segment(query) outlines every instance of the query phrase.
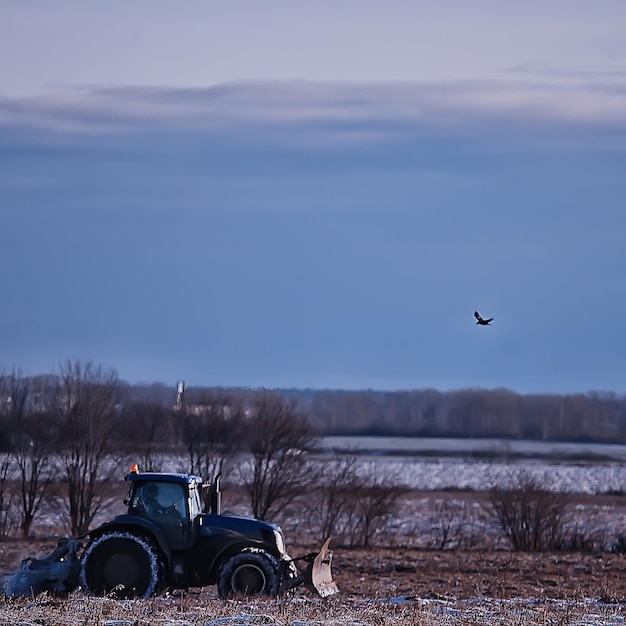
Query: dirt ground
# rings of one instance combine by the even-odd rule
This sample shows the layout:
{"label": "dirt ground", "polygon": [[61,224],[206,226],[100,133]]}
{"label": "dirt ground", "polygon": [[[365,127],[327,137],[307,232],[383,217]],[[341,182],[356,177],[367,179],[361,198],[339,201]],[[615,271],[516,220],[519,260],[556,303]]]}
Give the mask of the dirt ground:
{"label": "dirt ground", "polygon": [[488,598],[505,599],[511,598],[592,599],[613,602],[626,601],[626,556],[613,554],[585,555],[574,553],[533,554],[502,552],[475,552],[404,550],[378,550],[364,551],[338,550],[334,552],[333,565],[334,577],[343,593],[355,596],[376,597],[408,596],[421,598],[454,599]]}
{"label": "dirt ground", "polygon": [[[592,599],[607,602],[626,602],[626,555],[612,554],[591,555],[575,553],[547,553],[533,554],[498,551],[487,552],[473,551],[434,551],[402,548],[394,549],[335,549],[333,551],[333,574],[343,596],[347,598],[394,598],[398,597],[458,600],[480,598]],[[56,547],[56,540],[9,540],[0,541],[0,574],[9,573],[19,569],[21,560],[29,556],[44,557]],[[207,595],[214,595],[209,589]]]}

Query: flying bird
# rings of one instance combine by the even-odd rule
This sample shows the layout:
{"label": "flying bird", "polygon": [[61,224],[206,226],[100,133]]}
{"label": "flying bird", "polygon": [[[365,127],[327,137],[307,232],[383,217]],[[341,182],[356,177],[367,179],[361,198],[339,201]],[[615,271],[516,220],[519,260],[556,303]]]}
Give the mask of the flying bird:
{"label": "flying bird", "polygon": [[478,311],[474,311],[474,315],[477,320],[476,324],[481,325],[489,325],[493,320],[493,318],[485,319],[480,315]]}

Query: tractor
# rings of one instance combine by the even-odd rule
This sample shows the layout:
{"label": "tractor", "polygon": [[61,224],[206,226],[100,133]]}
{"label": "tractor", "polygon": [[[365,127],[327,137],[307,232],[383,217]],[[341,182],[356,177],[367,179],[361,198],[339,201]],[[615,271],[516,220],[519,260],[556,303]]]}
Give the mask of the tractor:
{"label": "tractor", "polygon": [[[4,577],[3,586],[6,596],[33,595],[41,591],[69,593],[79,586],[89,595],[125,598],[147,598],[169,590],[216,585],[219,597],[277,596],[304,583],[324,597],[337,593],[338,589],[332,578],[329,538],[318,552],[293,559],[287,554],[280,527],[257,519],[221,514],[221,474],[207,485],[198,476],[174,473],[140,472],[135,464],[125,478],[129,484],[128,494],[124,501],[127,511],[76,539],[62,538],[54,552],[43,559],[28,558],[23,561],[19,572]],[[298,572],[296,560],[307,564],[302,573]],[[203,512],[205,500],[210,512]]]}

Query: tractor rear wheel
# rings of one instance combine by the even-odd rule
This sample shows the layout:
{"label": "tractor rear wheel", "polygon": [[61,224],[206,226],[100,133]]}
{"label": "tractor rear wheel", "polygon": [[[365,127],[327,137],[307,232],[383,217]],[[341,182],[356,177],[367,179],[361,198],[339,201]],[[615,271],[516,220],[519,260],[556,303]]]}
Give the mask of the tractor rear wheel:
{"label": "tractor rear wheel", "polygon": [[279,564],[275,558],[269,554],[260,550],[245,550],[226,560],[220,567],[217,584],[219,596],[224,599],[233,596],[243,597],[278,596],[282,589],[282,581]]}
{"label": "tractor rear wheel", "polygon": [[85,550],[81,559],[81,584],[87,593],[97,596],[110,595],[119,598],[147,598],[157,593],[162,589],[164,581],[162,561],[158,551],[148,539],[127,532],[113,531],[104,534],[92,541]]}

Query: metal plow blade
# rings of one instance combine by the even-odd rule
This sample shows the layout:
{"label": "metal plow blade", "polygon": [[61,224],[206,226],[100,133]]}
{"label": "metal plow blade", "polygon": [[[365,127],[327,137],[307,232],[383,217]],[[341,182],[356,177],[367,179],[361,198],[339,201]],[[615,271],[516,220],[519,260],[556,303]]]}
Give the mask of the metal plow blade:
{"label": "metal plow blade", "polygon": [[314,559],[311,568],[311,583],[321,597],[325,597],[333,595],[340,591],[332,578],[331,566],[332,558],[332,552],[329,550],[330,538],[325,541],[325,542],[317,555]]}

